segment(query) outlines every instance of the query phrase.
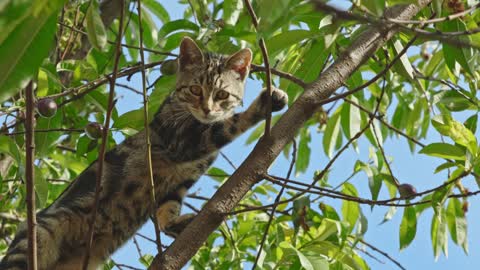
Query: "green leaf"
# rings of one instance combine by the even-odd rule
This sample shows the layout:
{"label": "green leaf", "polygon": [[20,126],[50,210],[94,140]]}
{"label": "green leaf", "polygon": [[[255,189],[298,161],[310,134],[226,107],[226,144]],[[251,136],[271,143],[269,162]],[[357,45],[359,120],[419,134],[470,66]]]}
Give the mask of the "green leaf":
{"label": "green leaf", "polygon": [[225,0],[223,4],[223,19],[226,24],[235,25],[236,21],[237,22],[240,15],[243,10],[243,0]]}
{"label": "green leaf", "polygon": [[444,115],[438,115],[432,118],[432,124],[439,133],[449,137],[457,143],[466,147],[472,154],[476,154],[478,146],[477,147],[477,142],[476,138],[473,133],[462,124],[453,119],[450,115],[442,114]]}
{"label": "green leaf", "polygon": [[[35,138],[36,152],[39,157],[47,156],[48,154],[52,152],[54,147],[56,146],[56,142],[62,134],[62,132],[48,131],[50,132],[35,132]],[[43,118],[41,117],[37,118],[37,124],[35,129],[40,130],[45,130],[57,128],[61,128],[63,120],[62,112],[58,111],[52,118]]]}
{"label": "green leaf", "polygon": [[[405,77],[410,80],[414,80],[414,74],[415,72],[409,59],[407,55],[408,54],[404,54],[400,57],[399,62],[398,62],[394,65],[399,72],[400,73]],[[404,48],[404,47],[401,42],[400,39],[395,39],[393,42],[393,46],[396,54],[399,54]]]}
{"label": "green leaf", "polygon": [[[342,106],[341,116],[341,120],[342,128],[347,139],[351,138],[361,130],[360,126],[361,122],[360,111],[357,107],[345,102]],[[353,102],[358,104],[358,100],[356,97],[352,96],[351,95],[350,100]]]}
{"label": "green leaf", "polygon": [[170,17],[168,12],[159,1],[153,0],[142,0],[142,5],[148,8],[149,11],[151,12],[159,19],[164,23],[166,23],[170,21]]}
{"label": "green leaf", "polygon": [[380,224],[382,224],[392,219],[395,214],[397,211],[397,207],[393,206],[391,206],[387,212],[386,212],[382,221]]}
{"label": "green leaf", "polygon": [[449,254],[448,253],[447,229],[445,212],[443,208],[439,212],[434,214],[432,218],[431,229],[431,236],[433,251],[436,260],[439,256],[442,249],[445,255]]}
{"label": "green leaf", "polygon": [[267,45],[269,55],[274,55],[278,52],[287,48],[291,46],[299,43],[305,39],[312,38],[313,33],[309,31],[297,29],[298,30],[291,30],[280,33],[272,37],[266,41],[266,47]]}
{"label": "green leaf", "polygon": [[[359,206],[357,202],[344,200],[342,204],[342,213],[343,219],[349,223],[350,227],[349,231],[352,231],[358,219],[360,214],[359,212],[360,210]],[[342,192],[347,195],[358,197],[358,193],[356,189],[353,185],[349,183],[345,183],[343,186]]]}
{"label": "green leaf", "polygon": [[361,1],[362,5],[364,5],[369,11],[378,16],[381,16],[383,13],[385,6],[385,0],[370,0],[366,1]]}
{"label": "green leaf", "polygon": [[13,139],[9,137],[5,136],[0,136],[0,153],[5,153],[12,157],[13,158],[18,162],[22,161],[21,160],[21,156],[18,147]]}
{"label": "green leaf", "polygon": [[91,4],[88,9],[86,15],[86,25],[87,35],[90,42],[93,46],[99,50],[103,50],[103,49],[107,43],[107,36],[105,27],[101,18],[96,4]]}
{"label": "green leaf", "polygon": [[329,158],[331,158],[336,145],[337,140],[339,135],[340,135],[340,115],[338,109],[328,121],[325,129],[322,142],[323,144],[323,148],[326,154]]}
{"label": "green leaf", "polygon": [[298,150],[296,158],[297,159],[295,165],[295,174],[297,175],[306,171],[308,167],[310,159],[310,148],[308,144],[310,143],[311,139],[310,133],[308,128],[302,128],[301,132],[300,133],[300,139],[298,147]]}
{"label": "green leaf", "polygon": [[219,168],[215,167],[210,167],[212,168],[209,168],[206,174],[208,176],[214,180],[221,183],[222,182],[226,180],[229,176],[230,175],[223,170]]}
{"label": "green leaf", "polygon": [[458,198],[450,198],[446,211],[446,219],[451,238],[454,243],[463,247],[465,252],[468,253],[468,247],[467,226],[467,222],[465,214],[462,208],[462,204]]}
{"label": "green leaf", "polygon": [[56,28],[56,13],[32,14],[19,23],[3,42],[0,47],[0,71],[0,102],[3,102],[25,87],[36,73],[43,60],[47,56],[50,49],[53,44],[53,40]]}
{"label": "green leaf", "polygon": [[432,156],[449,159],[461,160],[465,160],[466,156],[466,154],[464,150],[457,146],[446,143],[433,143],[426,146],[421,150],[418,152],[420,153]]}
{"label": "green leaf", "polygon": [[149,267],[152,262],[154,258],[153,256],[149,254],[146,254],[142,256],[139,260],[145,267]]}
{"label": "green leaf", "polygon": [[409,206],[404,209],[404,212],[402,220],[400,226],[400,250],[401,250],[407,247],[412,242],[415,237],[416,233],[417,221],[415,207],[411,206]]}
{"label": "green leaf", "polygon": [[[307,82],[314,80],[318,75],[322,67],[322,64],[325,62],[328,55],[328,50],[326,50],[324,42],[320,41],[314,41],[310,47],[306,47],[305,51],[299,51],[304,54],[298,57],[293,70],[289,71],[293,72],[295,76],[302,79]],[[281,79],[280,87],[286,91],[289,97],[289,103],[292,103],[303,91],[303,89],[297,85],[290,82],[289,80]]]}
{"label": "green leaf", "polygon": [[[442,208],[445,201],[452,191],[455,185],[455,183],[450,183],[450,184],[439,189],[435,190],[435,191],[432,196],[432,205],[434,209],[434,211],[439,212]],[[451,173],[451,174],[448,180],[448,181],[452,181],[452,180],[457,178],[462,174],[464,173],[464,169],[460,167]]]}
{"label": "green leaf", "polygon": [[465,127],[469,129],[473,133],[475,133],[477,129],[478,116],[479,115],[475,114],[471,116],[464,122]]}
{"label": "green leaf", "polygon": [[161,42],[162,39],[166,38],[166,36],[175,31],[180,30],[190,30],[194,32],[194,33],[198,33],[199,29],[199,27],[194,23],[188,20],[184,19],[178,19],[180,20],[176,20],[165,23],[159,31],[158,34],[159,41]]}
{"label": "green leaf", "polygon": [[323,218],[320,225],[317,229],[317,234],[315,239],[316,241],[318,240],[322,241],[328,238],[334,234],[340,235],[342,231],[342,226],[337,216],[336,218],[338,219],[334,220],[327,218]]}
{"label": "green leaf", "polygon": [[434,173],[437,173],[443,170],[456,166],[457,164],[453,162],[448,161],[440,165],[435,169]]}
{"label": "green leaf", "polygon": [[[468,109],[473,110],[478,109],[478,107],[475,103],[474,105],[475,97],[470,97],[469,92],[465,93],[464,91],[459,90],[459,92],[451,90],[449,91],[443,91],[439,93],[440,97],[439,103],[440,102],[446,106],[450,111],[463,111]],[[473,100],[473,102],[471,101],[469,100]]]}
{"label": "green leaf", "polygon": [[38,166],[35,166],[34,169],[34,182],[36,198],[37,199],[36,203],[38,208],[42,208],[45,207],[47,201],[49,189],[48,188],[48,183],[46,179],[43,175],[42,172]]}
{"label": "green leaf", "polygon": [[[459,63],[461,67],[465,69],[465,71],[472,75],[473,75],[475,69],[471,60],[473,59],[471,49],[467,48],[463,48],[452,45],[446,43],[442,43],[443,52],[447,66],[448,66],[452,73],[455,73],[456,68],[454,64]],[[463,31],[467,30],[465,23],[461,20],[448,20],[440,24],[442,31],[448,32],[452,32]],[[460,36],[459,39],[466,42],[471,43],[470,37],[468,35]]]}
{"label": "green leaf", "polygon": [[318,207],[322,210],[323,214],[326,218],[338,221],[340,221],[340,218],[334,207],[331,206],[324,203],[320,203]]}

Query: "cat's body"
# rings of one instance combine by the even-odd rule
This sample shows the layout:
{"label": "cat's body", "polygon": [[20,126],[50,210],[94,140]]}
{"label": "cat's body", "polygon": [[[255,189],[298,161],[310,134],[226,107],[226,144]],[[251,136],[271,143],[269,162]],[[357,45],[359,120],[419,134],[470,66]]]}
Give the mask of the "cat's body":
{"label": "cat's body", "polygon": [[[207,169],[215,159],[219,149],[261,120],[265,114],[268,95],[264,91],[244,113],[233,114],[233,109],[241,104],[245,80],[251,60],[251,52],[247,49],[242,50],[229,58],[202,54],[192,40],[186,38],[181,42],[177,88],[165,101],[150,124],[153,172],[155,188],[156,206],[152,200],[144,130],[129,138],[108,152],[105,157],[99,207],[95,225],[94,239],[88,269],[95,269],[119,247],[130,238],[151,215],[156,215],[160,229],[171,236],[177,236],[193,217],[192,215],[179,216],[182,200],[186,192]],[[78,177],[54,203],[37,214],[38,260],[39,270],[72,270],[81,269],[86,247],[86,242],[93,203],[98,160],[82,172]],[[26,226],[22,223],[6,255],[0,263],[0,270],[27,269],[27,247]],[[272,97],[273,111],[280,110],[286,103],[286,94],[276,89]]]}

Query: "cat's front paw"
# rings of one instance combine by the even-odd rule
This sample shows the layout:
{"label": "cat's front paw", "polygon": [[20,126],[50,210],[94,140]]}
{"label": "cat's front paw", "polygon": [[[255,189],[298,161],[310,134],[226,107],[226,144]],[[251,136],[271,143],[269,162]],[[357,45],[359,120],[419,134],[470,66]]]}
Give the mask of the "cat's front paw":
{"label": "cat's front paw", "polygon": [[[271,96],[272,104],[272,112],[274,112],[282,110],[288,102],[288,96],[283,90],[273,87],[272,88],[272,98]],[[269,97],[269,93],[266,90],[262,92],[262,102],[265,106],[266,105]]]}

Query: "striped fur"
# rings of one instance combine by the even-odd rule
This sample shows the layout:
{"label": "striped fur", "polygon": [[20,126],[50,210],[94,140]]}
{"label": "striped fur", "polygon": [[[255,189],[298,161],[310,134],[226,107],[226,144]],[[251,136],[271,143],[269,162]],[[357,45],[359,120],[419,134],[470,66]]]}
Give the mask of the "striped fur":
{"label": "striped fur", "polygon": [[[183,198],[187,191],[215,160],[219,149],[262,120],[265,114],[268,95],[264,91],[245,112],[234,114],[233,109],[241,104],[244,88],[244,84],[251,58],[251,50],[245,49],[230,57],[203,54],[191,39],[185,37],[180,48],[179,66],[176,90],[166,99],[150,124],[151,134],[153,170],[157,203],[151,201],[145,140],[145,135],[143,131],[127,139],[106,154],[103,172],[102,186],[89,269],[96,269],[117,249],[130,238],[151,215],[156,215],[160,229],[172,237],[180,233],[193,217],[192,215],[179,216]],[[90,215],[92,211],[96,177],[98,163],[94,162],[76,179],[54,203],[37,214],[38,227],[38,265],[40,270],[80,269],[85,250],[85,243]],[[0,269],[5,270],[27,269],[26,251],[27,247],[26,226],[22,223],[6,255],[0,263]],[[279,110],[285,106],[287,98],[284,92],[275,89],[273,96],[273,111]],[[198,91],[192,93],[191,86],[196,86]]]}

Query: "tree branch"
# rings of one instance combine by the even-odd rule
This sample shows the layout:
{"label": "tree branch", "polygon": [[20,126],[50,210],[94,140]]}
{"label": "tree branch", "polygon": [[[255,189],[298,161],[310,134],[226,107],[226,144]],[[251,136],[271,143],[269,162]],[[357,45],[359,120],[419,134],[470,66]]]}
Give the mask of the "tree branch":
{"label": "tree branch", "polygon": [[[116,83],[118,69],[121,52],[121,46],[122,34],[124,19],[124,14],[122,11],[120,14],[119,27],[116,46],[114,64],[112,75],[112,77],[109,77],[110,83],[110,89],[108,99],[108,105],[107,112],[102,134],[102,142],[100,149],[97,165],[97,174],[94,201],[89,228],[89,232],[87,236],[86,253],[83,262],[82,270],[87,270],[89,262],[91,248],[93,243],[93,239],[95,228],[95,222],[99,203],[103,170],[104,159],[105,159],[106,146],[108,142],[108,134],[111,115],[114,105],[115,81]],[[124,11],[124,0],[121,0],[121,10]]]}
{"label": "tree branch", "polygon": [[[265,137],[268,137],[270,135],[271,123],[272,103],[271,99],[272,95],[271,76],[270,64],[269,61],[268,54],[264,38],[262,37],[258,40],[264,62],[266,76],[267,90],[268,94],[269,92],[269,97],[267,103],[266,119],[265,126]],[[250,16],[253,24],[256,30],[258,30],[258,21],[257,17],[249,0],[244,0],[245,5]]]}
{"label": "tree branch", "polygon": [[[161,256],[156,256],[149,269],[181,269],[203,244],[209,235],[223,222],[225,215],[230,212],[257,181],[265,174],[268,167],[280,153],[285,145],[293,139],[298,129],[314,114],[322,100],[332,95],[337,88],[341,87],[348,77],[364,63],[381,46],[397,32],[398,28],[391,24],[385,24],[372,26],[358,37],[352,44],[316,81],[308,85],[302,94],[272,128],[270,136],[262,138],[239,168],[218,190],[213,197],[196,217]],[[409,19],[428,4],[431,0],[420,0],[416,5],[412,4],[393,7],[385,11],[387,17],[404,20]]]}
{"label": "tree branch", "polygon": [[26,116],[25,127],[26,155],[25,174],[27,195],[26,199],[27,207],[27,216],[28,238],[28,270],[37,270],[37,235],[36,226],[37,226],[35,210],[35,201],[34,178],[35,143],[34,138],[34,97],[33,82],[30,82],[26,88]]}

